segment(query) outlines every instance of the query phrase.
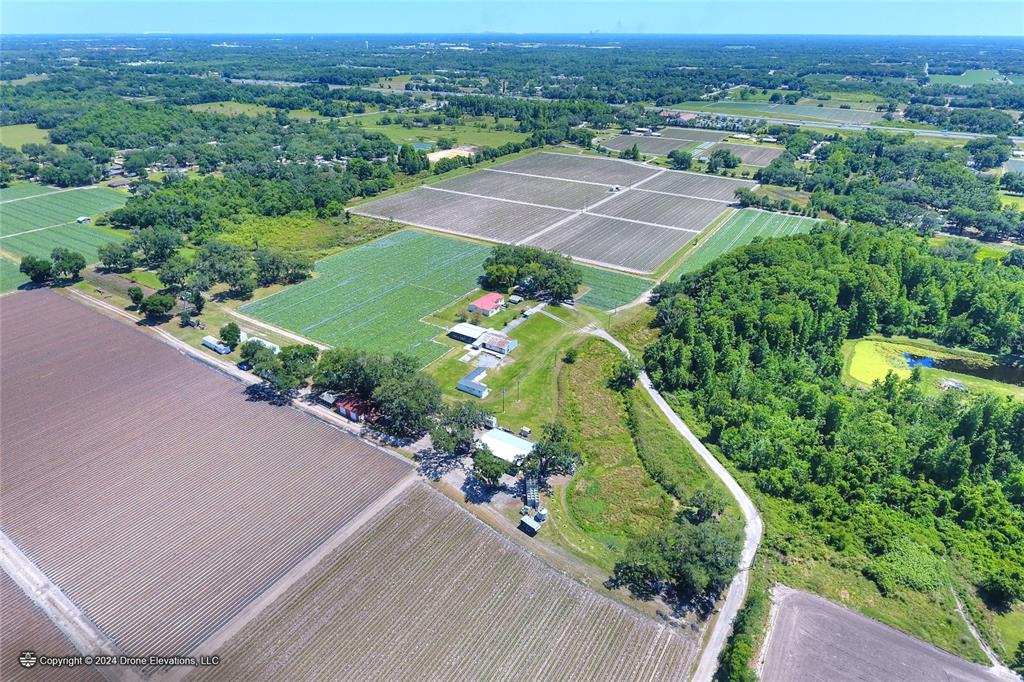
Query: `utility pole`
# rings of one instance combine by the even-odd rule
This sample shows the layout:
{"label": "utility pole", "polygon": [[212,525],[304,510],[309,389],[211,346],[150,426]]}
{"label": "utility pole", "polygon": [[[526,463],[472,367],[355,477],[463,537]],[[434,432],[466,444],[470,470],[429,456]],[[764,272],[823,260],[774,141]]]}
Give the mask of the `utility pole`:
{"label": "utility pole", "polygon": [[506,412],[505,411],[505,400],[506,390],[504,387],[502,390],[502,413]]}

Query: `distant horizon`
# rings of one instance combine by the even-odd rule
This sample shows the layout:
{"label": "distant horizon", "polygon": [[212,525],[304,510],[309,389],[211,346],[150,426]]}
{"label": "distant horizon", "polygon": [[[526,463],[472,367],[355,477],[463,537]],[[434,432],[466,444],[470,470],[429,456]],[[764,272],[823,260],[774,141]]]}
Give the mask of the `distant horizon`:
{"label": "distant horizon", "polygon": [[1024,36],[1024,3],[1017,0],[867,0],[641,0],[633,3],[608,0],[555,0],[550,2],[499,0],[297,0],[290,2],[261,0],[109,0],[7,0],[0,29],[5,36],[172,35],[313,35],[392,36],[415,35],[653,36],[672,37],[721,36],[806,37],[923,37],[1018,38]]}
{"label": "distant horizon", "polygon": [[691,38],[709,39],[722,38],[740,38],[763,39],[767,38],[836,39],[873,39],[896,38],[923,39],[994,39],[1019,40],[1024,48],[1024,36],[1005,34],[913,34],[781,33],[616,33],[596,31],[588,32],[504,32],[492,31],[470,32],[406,32],[396,33],[362,32],[326,32],[304,31],[282,32],[238,32],[222,31],[199,32],[159,31],[129,32],[112,32],[99,31],[76,33],[14,33],[4,32],[3,38],[44,37],[62,37],[85,38],[162,36],[169,37],[264,37],[269,38],[302,36],[324,38],[336,37],[359,38],[479,38],[500,37],[586,38],[631,39]]}

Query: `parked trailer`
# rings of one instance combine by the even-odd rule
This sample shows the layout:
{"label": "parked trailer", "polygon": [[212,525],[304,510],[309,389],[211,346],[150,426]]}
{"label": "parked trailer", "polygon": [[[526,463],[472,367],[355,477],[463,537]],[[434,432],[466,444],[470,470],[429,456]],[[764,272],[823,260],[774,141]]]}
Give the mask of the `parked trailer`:
{"label": "parked trailer", "polygon": [[222,355],[231,353],[231,347],[223,343],[218,338],[208,335],[202,339],[202,345]]}

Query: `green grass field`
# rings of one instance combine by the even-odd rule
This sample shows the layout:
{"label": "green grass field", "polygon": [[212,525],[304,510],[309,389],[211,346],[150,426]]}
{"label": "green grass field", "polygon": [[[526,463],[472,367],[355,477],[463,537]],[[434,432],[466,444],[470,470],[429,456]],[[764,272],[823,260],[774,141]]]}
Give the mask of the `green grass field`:
{"label": "green grass field", "polygon": [[575,432],[583,452],[584,464],[564,488],[558,491],[560,523],[550,525],[560,536],[559,543],[590,559],[596,565],[610,571],[618,554],[629,540],[670,524],[674,511],[674,501],[647,473],[639,456],[628,423],[625,397],[608,387],[607,378],[622,354],[603,340],[592,338],[582,343],[576,362],[563,366],[559,412],[565,423]]}
{"label": "green grass field", "polygon": [[[889,338],[878,335],[845,342],[843,348],[844,359],[843,376],[849,382],[864,386],[883,380],[890,371],[904,379],[910,377],[912,372],[902,353],[952,360],[960,360],[983,367],[993,366],[997,360],[988,354],[946,347],[926,339]],[[940,384],[943,379],[953,379],[963,384],[969,392],[976,394],[987,391],[1024,399],[1024,387],[943,369],[921,367],[924,390],[937,395],[941,390]]]}
{"label": "green grass field", "polygon": [[194,111],[217,113],[229,116],[247,115],[248,116],[257,116],[261,114],[272,113],[276,111],[274,108],[264,105],[252,103],[242,103],[231,101],[221,101],[188,105],[188,108]]}
{"label": "green grass field", "polygon": [[725,253],[751,242],[756,237],[768,238],[785,236],[809,231],[821,221],[814,219],[762,211],[754,209],[742,209],[735,214],[723,225],[701,243],[668,279],[672,279],[681,274],[695,272]]}
{"label": "green grass field", "polygon": [[[102,244],[124,238],[124,234],[110,229],[75,222],[79,216],[95,216],[124,204],[127,196],[104,188],[91,188],[59,191],[46,188],[34,194],[22,184],[0,193],[0,249],[17,257],[28,255],[48,257],[53,247],[62,246],[82,253],[90,264],[97,261],[96,249]],[[12,198],[7,192],[14,189],[17,195]]]}
{"label": "green grass field", "polygon": [[6,293],[14,290],[30,280],[19,271],[19,265],[13,260],[0,256],[0,294]]}
{"label": "green grass field", "polygon": [[631,302],[656,283],[653,280],[614,272],[598,268],[580,265],[583,272],[583,287],[589,287],[588,291],[578,298],[579,302],[588,306],[602,310],[610,310]]}
{"label": "green grass field", "polygon": [[1010,84],[1011,82],[998,71],[993,69],[972,69],[958,75],[941,74],[929,75],[929,83],[936,84],[952,84],[966,86],[995,83],[1002,84]]}
{"label": "green grass field", "polygon": [[16,199],[20,199],[31,196],[37,196],[54,192],[57,188],[32,182],[17,181],[5,188],[0,188],[0,203]]}
{"label": "green grass field", "polygon": [[28,143],[44,144],[50,142],[49,134],[46,130],[38,128],[35,124],[19,124],[15,125],[0,126],[0,144],[21,150],[22,145]]}
{"label": "green grass field", "polygon": [[356,248],[319,261],[314,278],[242,307],[242,312],[327,344],[392,353],[402,351],[413,355],[425,365],[443,354],[449,347],[433,342],[442,329],[419,320],[448,305],[476,287],[489,247],[465,241],[450,239],[410,230],[403,230]]}
{"label": "green grass field", "polygon": [[386,114],[372,114],[367,116],[349,117],[344,121],[364,126],[367,131],[382,133],[397,144],[421,142],[432,143],[442,137],[455,138],[457,145],[469,145],[497,147],[508,142],[521,142],[529,136],[525,133],[503,130],[495,130],[491,127],[479,127],[472,123],[461,123],[455,126],[445,125],[408,128],[397,124],[378,125],[377,121]]}
{"label": "green grass field", "polygon": [[705,101],[687,101],[671,106],[679,109],[695,111],[704,111],[712,113],[751,116],[761,116],[782,119],[801,119],[835,122],[870,123],[881,120],[883,114],[860,108],[841,109],[838,105],[846,102],[833,104],[822,102],[822,106],[800,104],[796,105],[776,104],[765,102],[725,101],[711,102]]}

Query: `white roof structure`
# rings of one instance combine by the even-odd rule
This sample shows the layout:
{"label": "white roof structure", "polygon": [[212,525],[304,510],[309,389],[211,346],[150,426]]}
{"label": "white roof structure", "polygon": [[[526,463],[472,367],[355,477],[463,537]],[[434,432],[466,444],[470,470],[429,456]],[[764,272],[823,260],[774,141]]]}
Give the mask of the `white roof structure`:
{"label": "white roof structure", "polygon": [[495,456],[510,463],[514,463],[518,458],[532,451],[535,444],[522,438],[498,429],[491,429],[480,436],[480,442],[488,447]]}
{"label": "white roof structure", "polygon": [[449,329],[448,333],[474,339],[474,340],[478,339],[484,334],[490,331],[489,329],[468,323],[463,322],[455,325]]}

